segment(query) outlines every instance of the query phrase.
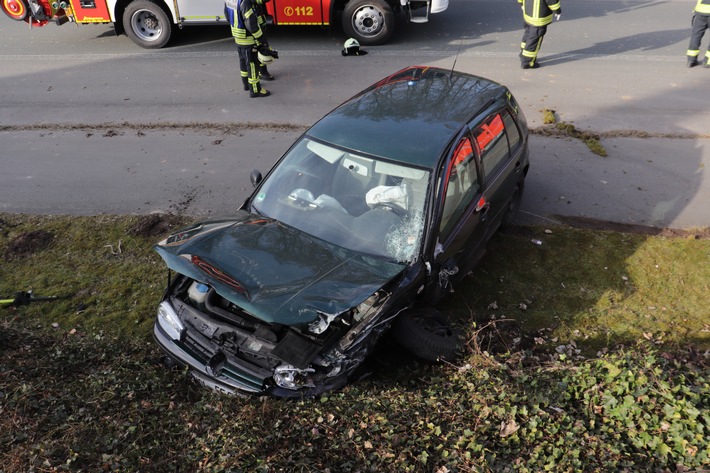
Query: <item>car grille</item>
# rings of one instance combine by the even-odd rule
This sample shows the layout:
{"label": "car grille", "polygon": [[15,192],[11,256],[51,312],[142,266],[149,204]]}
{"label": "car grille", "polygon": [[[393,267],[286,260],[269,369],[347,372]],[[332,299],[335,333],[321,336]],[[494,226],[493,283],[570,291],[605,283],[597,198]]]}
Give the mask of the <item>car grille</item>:
{"label": "car grille", "polygon": [[[214,374],[213,377],[222,381],[239,389],[251,392],[256,392],[263,391],[265,379],[270,376],[271,373],[243,360],[228,355],[224,360]],[[204,365],[209,366],[211,361],[218,353],[210,346],[203,344],[201,340],[191,335],[190,331],[186,331],[185,335],[181,341],[174,342],[184,351]]]}

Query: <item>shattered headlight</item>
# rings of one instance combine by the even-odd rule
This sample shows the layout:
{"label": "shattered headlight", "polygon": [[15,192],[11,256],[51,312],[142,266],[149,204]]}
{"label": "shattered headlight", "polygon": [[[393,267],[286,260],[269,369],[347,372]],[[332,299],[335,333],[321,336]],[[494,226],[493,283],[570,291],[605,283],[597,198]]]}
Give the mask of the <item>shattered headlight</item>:
{"label": "shattered headlight", "polygon": [[293,390],[297,390],[303,387],[313,387],[314,384],[309,375],[315,372],[315,370],[311,368],[305,369],[299,369],[287,364],[283,364],[274,369],[273,379],[277,385],[283,388]]}
{"label": "shattered headlight", "polygon": [[159,324],[171,339],[180,340],[181,336],[185,329],[184,325],[182,324],[173,308],[167,301],[163,301],[158,307],[157,320]]}

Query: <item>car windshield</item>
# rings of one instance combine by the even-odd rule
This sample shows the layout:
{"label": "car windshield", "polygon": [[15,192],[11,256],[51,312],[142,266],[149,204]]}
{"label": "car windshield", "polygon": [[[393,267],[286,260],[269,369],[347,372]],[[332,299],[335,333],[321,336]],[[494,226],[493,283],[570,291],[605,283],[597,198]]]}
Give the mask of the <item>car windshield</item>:
{"label": "car windshield", "polygon": [[265,216],[273,218],[323,240],[351,250],[384,257],[400,262],[411,262],[416,258],[422,239],[429,171],[377,159],[327,145],[303,136],[268,177],[252,202],[253,209]]}

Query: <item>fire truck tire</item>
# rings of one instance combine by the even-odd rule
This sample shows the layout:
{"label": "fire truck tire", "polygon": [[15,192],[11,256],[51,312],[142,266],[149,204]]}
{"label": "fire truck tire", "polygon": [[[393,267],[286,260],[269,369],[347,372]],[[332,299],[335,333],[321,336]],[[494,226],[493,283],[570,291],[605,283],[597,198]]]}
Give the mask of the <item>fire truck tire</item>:
{"label": "fire truck tire", "polygon": [[27,3],[25,0],[0,0],[2,2],[1,5],[2,11],[10,18],[17,21],[24,21],[28,16],[29,11]]}
{"label": "fire truck tire", "polygon": [[153,2],[148,0],[133,0],[126,8],[123,15],[123,27],[128,37],[134,42],[144,48],[151,49],[157,49],[161,48],[167,44],[171,36],[173,26],[167,14],[160,6]]}
{"label": "fire truck tire", "polygon": [[394,15],[392,7],[383,0],[350,0],[346,5],[343,13],[342,22],[343,29],[346,35],[356,39],[362,45],[377,45],[385,43],[392,35],[394,28]]}

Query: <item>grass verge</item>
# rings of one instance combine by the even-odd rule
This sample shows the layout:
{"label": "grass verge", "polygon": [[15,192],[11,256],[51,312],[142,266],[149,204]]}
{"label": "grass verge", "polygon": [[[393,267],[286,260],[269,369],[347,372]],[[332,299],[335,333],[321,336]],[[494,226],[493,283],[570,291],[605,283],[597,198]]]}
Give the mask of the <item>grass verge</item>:
{"label": "grass verge", "polygon": [[441,308],[452,316],[467,333],[467,351],[456,365],[425,366],[400,354],[386,342],[363,372],[369,375],[334,394],[295,402],[223,397],[193,385],[183,371],[165,369],[150,335],[154,312],[167,277],[161,261],[151,248],[159,236],[186,221],[170,217],[60,217],[0,215],[0,297],[31,288],[37,296],[68,295],[63,299],[0,310],[0,471],[427,471],[684,471],[710,468],[710,361],[710,322],[707,317],[710,276],[710,241],[701,232],[672,237],[559,227],[550,229],[526,227],[495,236],[488,255]]}

